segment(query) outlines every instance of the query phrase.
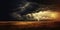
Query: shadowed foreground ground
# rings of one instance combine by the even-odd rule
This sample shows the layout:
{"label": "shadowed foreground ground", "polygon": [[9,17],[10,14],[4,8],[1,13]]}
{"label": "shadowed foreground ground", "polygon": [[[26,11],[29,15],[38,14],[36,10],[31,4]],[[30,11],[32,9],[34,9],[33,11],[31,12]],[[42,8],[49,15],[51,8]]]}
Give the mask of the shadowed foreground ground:
{"label": "shadowed foreground ground", "polygon": [[60,30],[60,21],[0,21],[0,30]]}

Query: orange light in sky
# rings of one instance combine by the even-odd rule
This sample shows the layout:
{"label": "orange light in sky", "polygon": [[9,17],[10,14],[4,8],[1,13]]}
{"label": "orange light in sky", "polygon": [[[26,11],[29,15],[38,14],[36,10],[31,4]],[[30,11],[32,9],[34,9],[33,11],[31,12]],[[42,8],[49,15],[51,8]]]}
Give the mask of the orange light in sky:
{"label": "orange light in sky", "polygon": [[58,15],[58,13],[57,12],[49,11],[41,11],[37,13],[28,14],[26,15],[31,17],[27,19],[31,19],[32,16],[33,18],[32,19],[40,21],[40,20],[47,19],[56,19]]}

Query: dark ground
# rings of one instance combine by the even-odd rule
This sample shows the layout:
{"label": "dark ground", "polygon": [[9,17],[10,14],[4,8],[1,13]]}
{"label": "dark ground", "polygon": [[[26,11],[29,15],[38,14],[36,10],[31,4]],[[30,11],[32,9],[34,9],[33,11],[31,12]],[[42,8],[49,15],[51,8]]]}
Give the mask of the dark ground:
{"label": "dark ground", "polygon": [[[27,27],[31,25],[27,25],[27,26],[21,24],[20,25],[12,25],[12,22],[13,24],[16,23],[16,21],[15,22],[14,21],[11,21],[11,22],[7,23],[7,21],[2,22],[4,21],[0,22],[0,30],[60,30],[60,22],[54,22],[54,24],[53,23],[50,24],[47,21],[48,25],[45,25],[44,24],[42,26],[40,25],[36,27],[34,25],[30,27]],[[35,25],[37,25],[37,23],[35,22]],[[24,27],[23,29],[22,27]],[[34,22],[32,21],[32,22]],[[33,23],[34,24],[34,23]],[[41,23],[40,24],[41,24]],[[22,26],[21,25],[22,25]],[[50,26],[49,26],[50,25]]]}

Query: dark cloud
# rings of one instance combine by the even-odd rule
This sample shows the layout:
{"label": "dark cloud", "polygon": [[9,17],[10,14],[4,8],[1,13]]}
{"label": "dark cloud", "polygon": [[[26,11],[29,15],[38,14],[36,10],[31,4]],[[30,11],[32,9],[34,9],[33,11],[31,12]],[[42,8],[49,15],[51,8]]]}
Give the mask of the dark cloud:
{"label": "dark cloud", "polygon": [[[59,5],[60,4],[60,1],[59,0],[0,0],[0,2],[1,3],[0,6],[1,6],[1,9],[0,9],[1,12],[0,13],[1,15],[0,15],[0,18],[1,20],[5,20],[6,19],[6,20],[15,19],[10,16],[10,13],[12,13],[14,11],[13,9],[16,9],[16,11],[19,11],[20,9],[17,9],[17,8],[19,8],[20,6],[19,4],[23,4],[24,5],[24,2],[32,2],[33,4],[29,5],[28,8],[24,10],[24,12],[21,12],[21,14],[26,14],[26,13],[29,13],[34,11],[35,12],[35,9],[39,9],[37,8],[39,5],[37,5],[37,4],[42,4],[47,6],[47,5],[52,5],[53,3],[54,5],[58,4]],[[37,4],[34,4],[34,3],[37,3]],[[52,7],[51,9],[53,9]],[[29,7],[32,6],[32,7]],[[33,3],[33,2],[35,2]],[[59,6],[58,6],[59,7]]]}

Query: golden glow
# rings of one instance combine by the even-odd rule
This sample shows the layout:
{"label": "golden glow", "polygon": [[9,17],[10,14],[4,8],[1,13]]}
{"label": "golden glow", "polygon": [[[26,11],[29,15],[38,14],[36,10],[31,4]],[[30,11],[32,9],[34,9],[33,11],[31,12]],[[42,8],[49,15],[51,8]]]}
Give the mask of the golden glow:
{"label": "golden glow", "polygon": [[[35,20],[39,20],[38,21],[40,20],[47,19],[56,19],[58,14],[56,13],[58,12],[48,11],[41,11],[37,13],[27,14],[27,16],[34,17],[31,19]],[[30,19],[32,18],[27,18]]]}
{"label": "golden glow", "polygon": [[51,13],[51,17],[54,19],[56,19],[58,17],[58,13]]}
{"label": "golden glow", "polygon": [[13,25],[29,25],[35,22],[17,22]]}

